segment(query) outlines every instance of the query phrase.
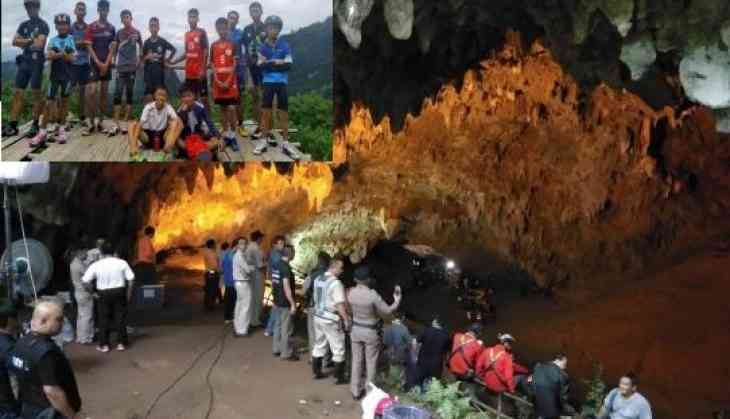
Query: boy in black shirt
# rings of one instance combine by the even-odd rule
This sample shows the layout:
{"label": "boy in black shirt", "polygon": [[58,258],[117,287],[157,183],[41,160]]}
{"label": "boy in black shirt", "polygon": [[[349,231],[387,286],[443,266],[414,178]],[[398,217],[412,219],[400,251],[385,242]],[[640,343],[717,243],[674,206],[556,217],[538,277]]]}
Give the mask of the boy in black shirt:
{"label": "boy in black shirt", "polygon": [[144,104],[152,102],[154,93],[158,87],[166,88],[164,79],[165,71],[165,66],[172,58],[176,52],[176,48],[163,38],[158,36],[159,30],[159,19],[156,17],[151,17],[149,23],[149,28],[151,35],[143,44],[144,79],[145,86],[144,97]]}

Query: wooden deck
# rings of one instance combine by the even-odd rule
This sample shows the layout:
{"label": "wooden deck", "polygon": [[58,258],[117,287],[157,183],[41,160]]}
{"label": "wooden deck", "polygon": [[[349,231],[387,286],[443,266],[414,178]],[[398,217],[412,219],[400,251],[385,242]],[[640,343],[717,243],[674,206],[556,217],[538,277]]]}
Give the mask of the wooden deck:
{"label": "wooden deck", "polygon": [[[24,137],[31,124],[26,124],[20,128],[20,135],[15,137],[3,138],[0,154],[0,161],[43,161],[66,162],[130,162],[128,140],[126,135],[120,135],[113,137],[109,137],[105,134],[96,134],[89,136],[82,136],[80,126],[76,125],[68,134],[69,141],[65,144],[48,143],[42,147],[34,149],[29,146],[29,139]],[[236,152],[229,147],[217,153],[218,160],[229,162],[255,161],[280,162],[309,161],[312,156],[301,153],[298,143],[289,143],[289,147],[285,146],[282,138],[279,132],[274,131],[274,136],[277,140],[277,146],[270,146],[262,155],[254,155],[253,151],[259,140],[255,140],[250,137],[239,138],[240,151]],[[162,161],[163,153],[150,150],[142,150],[145,161]],[[112,122],[104,120],[103,124],[105,128]],[[296,130],[290,130],[292,135],[296,135]],[[256,126],[249,124],[248,128]],[[293,151],[287,153],[287,148]]]}

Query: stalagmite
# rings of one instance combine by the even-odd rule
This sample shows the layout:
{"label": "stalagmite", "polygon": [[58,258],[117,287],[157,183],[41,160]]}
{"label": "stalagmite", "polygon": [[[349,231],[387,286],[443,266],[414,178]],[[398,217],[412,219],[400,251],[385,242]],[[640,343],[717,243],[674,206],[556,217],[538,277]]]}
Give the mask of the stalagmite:
{"label": "stalagmite", "polygon": [[384,12],[386,21],[390,33],[395,39],[404,40],[411,38],[414,19],[414,7],[413,0],[385,0],[384,7]]}

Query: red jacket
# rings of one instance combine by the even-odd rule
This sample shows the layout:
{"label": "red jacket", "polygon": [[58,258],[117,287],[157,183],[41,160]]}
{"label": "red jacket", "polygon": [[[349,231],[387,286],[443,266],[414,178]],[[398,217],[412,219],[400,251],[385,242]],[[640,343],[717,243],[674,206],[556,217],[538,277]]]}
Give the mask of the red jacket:
{"label": "red jacket", "polygon": [[477,361],[476,370],[476,374],[484,382],[486,387],[492,391],[498,393],[507,391],[511,392],[515,392],[515,387],[514,374],[525,374],[530,373],[528,369],[514,362],[512,353],[506,351],[502,344],[498,344],[492,347],[487,348],[483,351]]}
{"label": "red jacket", "polygon": [[457,376],[463,376],[467,374],[468,370],[476,371],[476,361],[484,349],[483,343],[471,334],[465,333],[458,333],[454,335],[451,354],[449,360],[448,366],[451,373]]}

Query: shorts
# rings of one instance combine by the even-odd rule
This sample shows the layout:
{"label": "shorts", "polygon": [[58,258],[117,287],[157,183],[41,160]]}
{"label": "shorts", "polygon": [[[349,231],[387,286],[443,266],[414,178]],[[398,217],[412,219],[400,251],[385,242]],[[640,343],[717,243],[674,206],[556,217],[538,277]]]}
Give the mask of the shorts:
{"label": "shorts", "polygon": [[91,64],[90,67],[91,68],[90,79],[91,82],[95,82],[99,81],[106,82],[110,81],[111,79],[112,68],[110,67],[106,74],[102,76],[100,73],[98,66],[95,65],[97,64]]}
{"label": "shorts", "polygon": [[44,58],[40,60],[33,60],[23,56],[19,56],[16,60],[18,67],[15,82],[15,88],[23,90],[27,88],[29,83],[32,90],[40,90],[42,85],[42,79],[44,64]]}
{"label": "shorts", "polygon": [[190,88],[197,97],[208,97],[208,91],[207,80],[204,78],[200,79],[185,79],[185,87]]}
{"label": "shorts", "polygon": [[80,65],[70,65],[71,79],[71,86],[84,86],[89,83],[91,75],[91,68],[89,64],[84,64]]}
{"label": "shorts", "polygon": [[220,99],[216,99],[214,100],[215,104],[222,106],[236,106],[240,103],[238,98],[222,98]]}
{"label": "shorts", "polygon": [[277,109],[283,111],[288,111],[288,102],[287,85],[283,83],[265,83],[263,86],[263,94],[262,105],[263,109],[272,109],[274,95],[277,97]]}
{"label": "shorts", "polygon": [[252,83],[254,86],[258,87],[262,85],[263,83],[263,73],[260,67],[258,66],[249,66],[249,70],[251,75]]}
{"label": "shorts", "polygon": [[122,102],[123,89],[126,91],[126,104],[130,106],[133,102],[134,91],[136,72],[118,72],[116,82],[113,101],[114,105],[120,105]]}
{"label": "shorts", "polygon": [[70,90],[71,82],[68,80],[58,81],[60,80],[51,80],[49,89],[48,98],[50,100],[54,100],[60,92],[60,98],[68,98],[70,94]]}
{"label": "shorts", "polygon": [[164,138],[167,128],[164,129],[166,130],[158,131],[143,129],[143,136],[140,136],[140,141],[142,145],[146,148],[152,148],[154,145],[152,140],[159,135],[160,141],[161,148],[164,144]]}
{"label": "shorts", "polygon": [[146,75],[144,80],[145,84],[144,95],[153,95],[156,90],[161,87],[166,88],[164,77],[164,73],[157,73],[159,74]]}

